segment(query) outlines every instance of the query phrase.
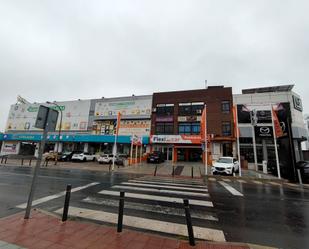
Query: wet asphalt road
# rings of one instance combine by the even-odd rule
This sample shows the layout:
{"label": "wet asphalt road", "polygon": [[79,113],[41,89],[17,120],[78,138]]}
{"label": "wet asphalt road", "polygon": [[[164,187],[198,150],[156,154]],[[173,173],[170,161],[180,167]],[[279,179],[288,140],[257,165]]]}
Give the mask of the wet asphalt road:
{"label": "wet asphalt road", "polygon": [[[243,194],[243,196],[236,196],[230,193],[216,181],[208,181],[208,188],[214,207],[211,211],[219,218],[217,223],[192,218],[194,225],[204,225],[211,228],[223,230],[227,241],[233,241],[259,244],[283,248],[309,248],[309,190],[290,187],[265,184],[243,183],[232,180],[229,185]],[[135,179],[141,175],[98,172],[81,170],[61,170],[41,168],[35,199],[58,193],[65,190],[67,184],[72,184],[72,188],[85,185],[94,182],[99,182],[99,184],[76,192],[72,194],[71,205],[92,209],[97,207],[88,203],[81,202],[81,200],[89,196],[96,197],[97,192],[130,179]],[[25,167],[0,167],[0,218],[21,211],[16,205],[26,202],[32,178],[32,169]],[[53,211],[62,207],[64,198],[60,197],[43,203],[36,206],[45,210]],[[150,214],[145,211],[135,211],[131,208],[127,213],[138,217],[157,218],[158,214]],[[167,215],[167,221],[185,224],[184,219],[176,215]],[[105,211],[117,212],[117,209],[110,207],[101,207]],[[181,209],[181,205],[172,206]],[[140,202],[147,204],[146,200]],[[205,209],[206,214],[209,209]]]}

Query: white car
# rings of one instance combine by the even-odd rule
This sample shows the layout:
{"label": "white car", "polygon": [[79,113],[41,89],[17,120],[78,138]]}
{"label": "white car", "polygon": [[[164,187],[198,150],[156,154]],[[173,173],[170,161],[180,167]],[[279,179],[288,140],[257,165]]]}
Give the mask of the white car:
{"label": "white car", "polygon": [[72,161],[95,161],[95,157],[96,158],[94,154],[86,153],[88,152],[82,152],[84,153],[79,153],[73,154],[72,159]]}
{"label": "white car", "polygon": [[113,154],[101,154],[98,159],[97,161],[101,164],[105,163],[108,164],[112,163],[113,159]]}
{"label": "white car", "polygon": [[234,175],[232,174],[239,171],[239,163],[236,158],[235,160],[233,157],[221,157],[216,161],[214,163],[212,169],[212,173],[215,174],[221,174]]}

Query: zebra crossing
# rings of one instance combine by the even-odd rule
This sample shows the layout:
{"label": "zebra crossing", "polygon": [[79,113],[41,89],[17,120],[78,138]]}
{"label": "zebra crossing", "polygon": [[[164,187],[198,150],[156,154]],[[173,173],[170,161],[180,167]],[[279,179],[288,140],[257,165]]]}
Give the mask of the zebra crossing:
{"label": "zebra crossing", "polygon": [[[118,215],[119,191],[125,191],[125,207],[123,221],[124,225],[131,228],[145,231],[149,231],[179,236],[187,236],[187,230],[183,204],[183,199],[189,199],[194,234],[196,238],[211,241],[225,241],[225,236],[219,225],[219,221],[213,207],[214,207],[206,185],[199,179],[186,179],[145,176],[140,178],[130,180],[114,185],[108,189],[103,189],[83,199],[76,205],[77,203],[69,208],[69,216],[111,224],[117,224]],[[63,209],[59,209],[54,212],[61,214]]]}

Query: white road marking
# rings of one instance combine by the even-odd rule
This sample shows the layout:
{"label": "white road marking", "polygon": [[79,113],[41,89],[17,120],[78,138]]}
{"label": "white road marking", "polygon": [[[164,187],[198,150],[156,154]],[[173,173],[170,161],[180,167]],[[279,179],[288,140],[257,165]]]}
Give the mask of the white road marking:
{"label": "white road marking", "polygon": [[202,188],[206,188],[206,185],[195,185],[185,184],[171,183],[155,181],[138,180],[129,180],[129,182],[143,183],[156,184],[171,186],[180,186],[187,187]]}
{"label": "white road marking", "polygon": [[[159,201],[170,202],[183,203],[183,199],[182,198],[163,196],[149,195],[145,194],[129,193],[125,193],[125,196],[129,198],[143,199],[148,200]],[[196,205],[208,207],[213,207],[213,203],[211,201],[197,200],[192,200],[190,199],[189,201],[190,205]],[[119,196],[119,191],[118,191],[103,190],[98,193],[101,194],[115,196]]]}
{"label": "white road marking", "polygon": [[[32,206],[33,206],[49,201],[53,199],[55,199],[65,195],[66,193],[66,191],[62,191],[62,192],[52,195],[37,199],[32,202]],[[71,189],[71,191],[72,193],[95,185],[99,184],[99,182],[95,182],[82,186]],[[27,207],[27,203],[24,203],[17,206],[15,207],[19,208],[24,209]]]}
{"label": "white road marking", "polygon": [[[181,216],[181,217],[185,216],[183,208],[178,208],[158,205],[148,204],[133,202],[128,202],[128,200],[125,204],[125,208],[127,209],[131,209],[141,211],[157,213],[167,215]],[[119,201],[114,199],[99,198],[88,196],[88,197],[82,200],[82,202],[89,203],[101,206],[103,205],[106,206],[118,208],[119,206]],[[191,216],[193,218],[212,221],[219,221],[217,220],[219,219],[212,215],[206,213],[205,210],[190,210]]]}
{"label": "white road marking", "polygon": [[152,180],[168,182],[173,183],[177,183],[194,184],[203,184],[203,181],[201,180],[195,180],[185,179],[181,179],[173,178],[175,179],[165,178],[138,178],[138,180]]}
{"label": "white road marking", "polygon": [[262,185],[263,183],[262,182],[253,180],[252,182],[256,184]]}
{"label": "white road marking", "polygon": [[215,182],[216,180],[216,178],[208,178],[208,180]]}
{"label": "white road marking", "polygon": [[222,180],[226,182],[231,182],[231,180],[229,179],[223,178]]}
{"label": "white road marking", "polygon": [[269,182],[269,184],[276,186],[281,186],[281,184],[276,182]]}
{"label": "white road marking", "polygon": [[248,183],[244,180],[238,179],[237,181],[240,183]]}
{"label": "white road marking", "polygon": [[188,195],[198,197],[209,197],[209,194],[204,193],[200,193],[184,191],[177,191],[161,189],[153,188],[146,188],[129,186],[119,185],[115,185],[111,187],[114,188],[121,189],[134,190],[147,192],[160,193],[165,193],[170,194],[183,195],[187,196]]}
{"label": "white road marking", "polygon": [[160,188],[169,189],[187,190],[201,192],[208,192],[208,191],[205,185],[203,188],[196,188],[186,187],[174,186],[170,186],[158,184],[138,183],[127,182],[123,182],[120,184],[136,186],[149,187]]}
{"label": "white road marking", "polygon": [[225,182],[223,181],[219,181],[220,184],[232,194],[236,196],[243,196],[243,194],[238,191],[231,186]]}
{"label": "white road marking", "polygon": [[[124,215],[123,220],[123,224],[126,226],[153,231],[163,232],[165,233],[184,236],[188,236],[187,225],[156,220],[132,216]],[[101,211],[97,211],[89,209],[73,207],[69,207],[69,215],[88,219],[117,224],[118,218],[118,214]],[[223,231],[221,230],[207,228],[194,226],[193,229],[195,238],[212,241],[216,241],[220,242],[225,241],[225,237]],[[62,208],[54,212],[62,214]]]}

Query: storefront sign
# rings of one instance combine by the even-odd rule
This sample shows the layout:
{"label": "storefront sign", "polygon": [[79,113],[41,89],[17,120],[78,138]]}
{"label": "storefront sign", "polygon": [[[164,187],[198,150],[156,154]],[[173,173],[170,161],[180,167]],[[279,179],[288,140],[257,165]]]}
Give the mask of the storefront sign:
{"label": "storefront sign", "polygon": [[201,139],[200,135],[152,135],[150,138],[150,143],[166,143],[183,144],[199,144],[201,143]]}
{"label": "storefront sign", "polygon": [[267,138],[272,138],[273,136],[273,128],[270,126],[256,126],[255,129],[255,135],[256,137]]}
{"label": "storefront sign", "polygon": [[201,120],[201,116],[178,116],[178,122],[200,122]]}
{"label": "storefront sign", "polygon": [[156,122],[173,122],[173,116],[157,116],[156,118]]}
{"label": "storefront sign", "polygon": [[302,102],[300,98],[294,95],[293,96],[293,104],[295,109],[302,112],[303,108],[302,107]]}
{"label": "storefront sign", "polygon": [[137,98],[136,99],[132,98],[132,100],[122,101],[112,101],[106,100],[100,101],[95,104],[95,116],[106,117],[112,116],[116,116],[119,111],[123,116],[130,115],[150,115],[151,113],[152,98],[150,95],[149,97],[141,99]]}
{"label": "storefront sign", "polygon": [[2,149],[2,153],[9,154],[16,154],[17,150],[17,143],[15,142],[5,142],[3,145]]}
{"label": "storefront sign", "polygon": [[[44,105],[53,109],[56,110],[62,111],[62,123],[61,127],[62,131],[82,131],[87,130],[89,116],[90,104],[90,100],[80,100],[78,101],[57,102],[58,107],[52,104],[43,103]],[[35,123],[39,108],[39,104],[20,104],[16,105],[12,105],[10,109],[7,123],[6,128],[7,131],[38,131],[42,130],[35,127]],[[60,112],[58,116],[58,121],[56,126],[56,130],[59,130],[60,126]]]}

